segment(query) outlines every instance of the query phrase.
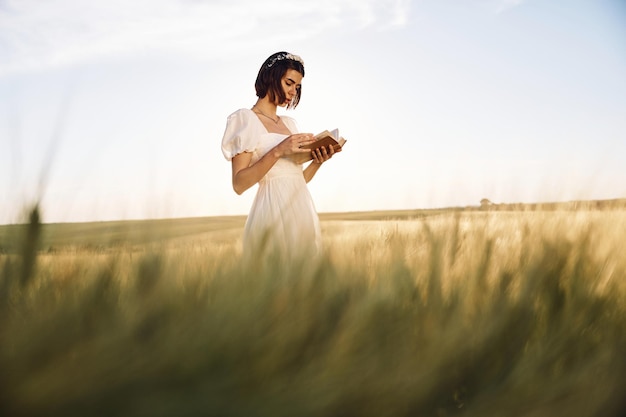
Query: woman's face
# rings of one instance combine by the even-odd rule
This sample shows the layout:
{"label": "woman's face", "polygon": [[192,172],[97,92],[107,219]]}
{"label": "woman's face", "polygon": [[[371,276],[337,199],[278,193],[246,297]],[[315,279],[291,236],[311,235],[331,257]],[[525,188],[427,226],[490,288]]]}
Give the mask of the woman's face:
{"label": "woman's face", "polygon": [[296,70],[292,69],[288,69],[284,75],[281,80],[281,85],[285,94],[286,99],[284,103],[277,103],[277,105],[283,107],[289,104],[293,98],[297,95],[297,92],[301,85],[302,79],[303,77],[301,73]]}

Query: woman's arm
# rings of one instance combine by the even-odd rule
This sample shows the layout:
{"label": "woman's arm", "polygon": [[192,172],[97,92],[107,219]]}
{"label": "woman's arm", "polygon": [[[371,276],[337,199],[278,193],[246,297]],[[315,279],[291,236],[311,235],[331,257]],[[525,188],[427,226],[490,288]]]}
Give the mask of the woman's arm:
{"label": "woman's arm", "polygon": [[280,157],[276,152],[271,151],[266,154],[254,164],[250,165],[252,154],[253,153],[245,152],[235,155],[232,159],[232,183],[234,191],[239,195],[240,195],[259,181],[269,170]]}
{"label": "woman's arm", "polygon": [[299,148],[308,144],[314,142],[313,135],[308,133],[292,134],[264,155],[255,163],[251,165],[252,153],[245,152],[235,155],[232,159],[232,183],[234,191],[239,195],[257,183],[263,178],[276,162],[280,158],[284,156],[299,153],[306,153],[311,151],[304,149]]}
{"label": "woman's arm", "polygon": [[323,162],[327,161],[333,156],[335,152],[333,147],[329,146],[328,152],[325,147],[319,148],[313,151],[313,161],[304,169],[303,173],[305,180],[307,183],[311,181],[321,166]]}

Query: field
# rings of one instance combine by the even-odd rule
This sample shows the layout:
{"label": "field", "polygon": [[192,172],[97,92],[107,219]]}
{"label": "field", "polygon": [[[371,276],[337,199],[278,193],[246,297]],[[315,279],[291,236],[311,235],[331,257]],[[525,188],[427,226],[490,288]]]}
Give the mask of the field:
{"label": "field", "polygon": [[29,224],[0,227],[0,416],[376,416],[626,416],[626,234],[626,209],[508,210],[445,210],[322,214],[325,254],[322,261],[308,260],[289,266],[270,258],[243,264],[240,251],[243,217],[235,217],[40,225],[35,211]]}

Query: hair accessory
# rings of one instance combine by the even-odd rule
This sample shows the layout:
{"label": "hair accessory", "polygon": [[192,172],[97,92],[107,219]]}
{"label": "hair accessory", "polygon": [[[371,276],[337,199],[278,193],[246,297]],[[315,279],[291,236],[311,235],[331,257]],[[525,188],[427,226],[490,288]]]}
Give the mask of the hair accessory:
{"label": "hair accessory", "polygon": [[289,53],[280,53],[272,59],[267,65],[267,69],[273,66],[277,61],[282,61],[280,60],[288,59],[293,60],[298,62],[303,66],[304,66],[304,62],[300,56]]}

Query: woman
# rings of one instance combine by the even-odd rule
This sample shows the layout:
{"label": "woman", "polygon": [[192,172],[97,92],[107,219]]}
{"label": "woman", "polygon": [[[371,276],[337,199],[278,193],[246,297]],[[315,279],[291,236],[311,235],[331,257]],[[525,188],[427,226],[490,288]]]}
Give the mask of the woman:
{"label": "woman", "polygon": [[[241,109],[229,115],[222,143],[222,150],[226,159],[232,162],[232,184],[236,193],[241,194],[258,182],[259,187],[244,228],[244,255],[257,258],[272,253],[284,259],[295,259],[317,255],[321,247],[321,236],[318,216],[306,185],[314,176],[322,164],[333,156],[334,149],[319,148],[312,151],[300,148],[313,142],[313,135],[309,133],[299,133],[295,122],[290,116],[277,116],[277,107],[296,108],[301,98],[301,84],[305,73],[302,58],[286,52],[279,52],[268,57],[259,70],[255,85],[257,101],[250,109]],[[301,164],[293,162],[308,153],[312,155],[312,162],[303,169]]]}

